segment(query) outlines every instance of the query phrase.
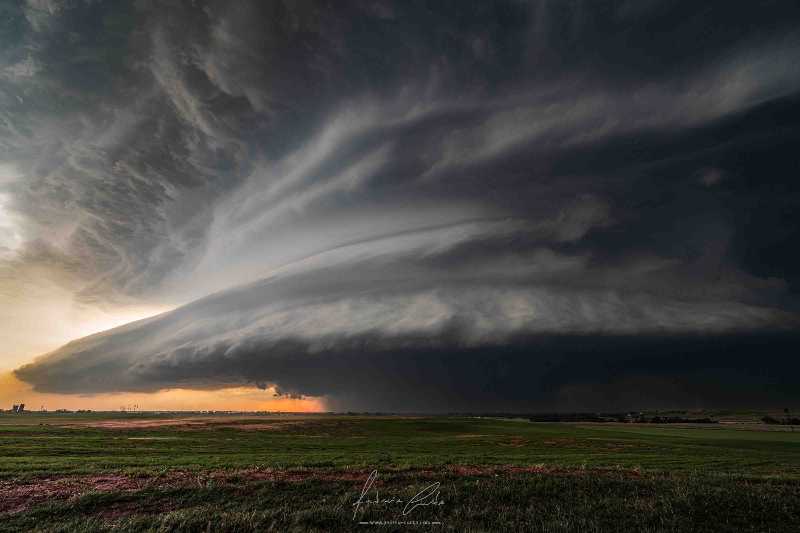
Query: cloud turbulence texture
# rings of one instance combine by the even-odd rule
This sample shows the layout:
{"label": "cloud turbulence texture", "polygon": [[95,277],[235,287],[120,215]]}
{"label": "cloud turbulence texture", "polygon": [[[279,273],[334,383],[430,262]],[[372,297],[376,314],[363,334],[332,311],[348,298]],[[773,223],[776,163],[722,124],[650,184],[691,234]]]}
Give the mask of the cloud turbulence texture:
{"label": "cloud turbulence texture", "polygon": [[14,371],[38,391],[87,394],[179,388],[214,389],[251,384],[294,396],[321,396],[331,409],[396,410],[610,409],[654,405],[728,405],[778,402],[799,392],[788,376],[799,369],[791,349],[798,331],[796,229],[800,86],[800,8],[793,2],[736,3],[672,1],[326,2],[84,2],[77,0],[29,0],[0,7],[0,294],[0,312],[8,316],[62,293],[75,309],[118,310],[133,306],[178,305],[173,311],[71,342]]}

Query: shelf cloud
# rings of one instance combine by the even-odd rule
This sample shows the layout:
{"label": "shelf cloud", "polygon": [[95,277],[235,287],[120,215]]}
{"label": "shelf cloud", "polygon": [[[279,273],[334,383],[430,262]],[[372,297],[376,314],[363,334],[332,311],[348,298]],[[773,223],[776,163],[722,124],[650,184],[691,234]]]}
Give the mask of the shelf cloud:
{"label": "shelf cloud", "polygon": [[[334,404],[353,394],[369,405],[376,405],[358,386],[365,365],[391,375],[399,352],[427,353],[428,359],[461,352],[463,358],[526,349],[528,353],[513,357],[513,365],[533,366],[540,358],[537,347],[550,344],[543,339],[576,336],[580,338],[629,337],[792,332],[798,325],[797,314],[723,299],[679,300],[651,289],[631,291],[627,288],[672,275],[671,283],[696,284],[669,263],[644,267],[638,264],[607,267],[594,283],[586,273],[592,269],[589,254],[557,254],[547,245],[586,232],[585,217],[561,216],[554,220],[495,220],[467,223],[395,235],[336,248],[278,269],[263,280],[206,297],[170,312],[75,341],[15,371],[18,378],[33,383],[38,391],[68,393],[133,391],[151,392],[174,387],[212,389],[251,384],[294,396],[323,396]],[[442,383],[457,361],[449,361],[448,366],[431,372],[423,378]],[[330,378],[333,367],[354,372],[350,379]],[[381,408],[402,409],[402,403],[377,403]],[[544,349],[544,363],[554,356],[552,347]],[[472,383],[480,384],[480,376],[472,376]],[[472,400],[482,397],[477,389]]]}

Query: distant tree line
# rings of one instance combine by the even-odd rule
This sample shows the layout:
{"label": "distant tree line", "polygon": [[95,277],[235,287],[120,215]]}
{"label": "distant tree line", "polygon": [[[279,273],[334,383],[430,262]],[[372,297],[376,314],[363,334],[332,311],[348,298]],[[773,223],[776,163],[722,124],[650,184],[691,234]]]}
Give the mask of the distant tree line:
{"label": "distant tree line", "polygon": [[671,417],[653,416],[649,416],[639,413],[545,413],[528,416],[526,418],[533,422],[589,422],[602,423],[606,422],[629,423],[651,423],[655,424],[668,423],[719,423],[709,418],[692,419],[675,416]]}
{"label": "distant tree line", "polygon": [[796,418],[787,419],[781,420],[776,419],[770,416],[765,416],[761,419],[765,424],[786,425],[800,425],[800,419]]}
{"label": "distant tree line", "polygon": [[800,425],[800,419],[791,416],[791,413],[787,407],[784,411],[785,417],[783,420],[779,420],[767,415],[761,419],[765,424],[784,425],[788,425],[792,427],[792,431],[794,431],[794,425]]}

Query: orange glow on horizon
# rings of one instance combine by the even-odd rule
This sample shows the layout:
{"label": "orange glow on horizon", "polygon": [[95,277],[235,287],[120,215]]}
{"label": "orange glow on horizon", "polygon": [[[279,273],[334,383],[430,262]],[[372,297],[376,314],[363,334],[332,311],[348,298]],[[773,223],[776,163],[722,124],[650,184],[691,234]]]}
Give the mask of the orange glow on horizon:
{"label": "orange glow on horizon", "polygon": [[5,344],[0,363],[0,372],[13,370],[74,340],[167,312],[175,309],[177,305],[145,306],[131,307],[111,311],[94,308],[79,308],[74,306],[70,299],[56,288],[48,293],[49,300],[42,295],[42,307],[33,306],[14,316],[4,324],[9,329],[3,332]]}
{"label": "orange glow on horizon", "polygon": [[0,408],[10,410],[13,404],[25,403],[25,410],[38,411],[42,407],[49,412],[58,409],[76,410],[87,409],[98,411],[110,411],[137,405],[142,411],[167,410],[192,411],[210,410],[219,411],[272,411],[295,412],[319,412],[327,410],[321,398],[293,399],[281,396],[274,396],[274,389],[261,390],[254,387],[241,387],[207,391],[180,389],[174,389],[151,393],[106,393],[87,396],[76,394],[56,394],[35,392],[30,385],[17,379],[11,372],[0,373]]}

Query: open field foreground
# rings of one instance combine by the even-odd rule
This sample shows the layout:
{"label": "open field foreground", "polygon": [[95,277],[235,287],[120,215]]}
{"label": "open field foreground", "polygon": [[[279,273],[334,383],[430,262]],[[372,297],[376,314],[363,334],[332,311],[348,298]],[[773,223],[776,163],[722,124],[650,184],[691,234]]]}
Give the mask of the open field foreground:
{"label": "open field foreground", "polygon": [[625,424],[536,424],[523,420],[333,416],[219,416],[1,413],[0,418],[0,530],[6,532],[178,531],[186,532],[259,531],[611,531],[615,532],[756,531],[800,531],[800,434],[758,425],[712,424],[678,427]]}

